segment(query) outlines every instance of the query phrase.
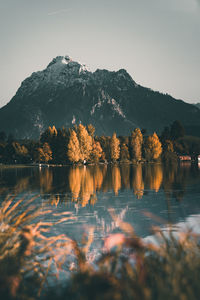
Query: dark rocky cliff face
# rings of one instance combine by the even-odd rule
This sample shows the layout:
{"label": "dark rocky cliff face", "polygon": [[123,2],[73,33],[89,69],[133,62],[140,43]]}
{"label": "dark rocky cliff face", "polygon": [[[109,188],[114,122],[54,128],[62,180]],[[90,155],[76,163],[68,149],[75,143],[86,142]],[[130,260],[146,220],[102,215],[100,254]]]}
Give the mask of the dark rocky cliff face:
{"label": "dark rocky cliff face", "polygon": [[181,121],[186,127],[195,129],[199,133],[200,123],[200,110],[195,106],[162,94],[143,87],[137,84],[123,68],[116,72],[112,72],[105,70],[97,70],[93,73],[87,70],[86,66],[71,60],[69,56],[63,57],[59,56],[52,60],[52,61],[45,70],[34,73],[28,78],[23,81],[16,94],[7,105],[0,109],[0,129],[13,134],[17,137],[22,138],[34,138],[39,137],[40,133],[50,125],[54,125],[58,128],[63,126],[70,127],[74,124],[81,122],[85,125],[91,123],[96,127],[96,133],[110,135],[115,131],[119,135],[128,135],[135,127],[146,128],[149,133],[155,131],[160,132],[163,128],[177,119]]}

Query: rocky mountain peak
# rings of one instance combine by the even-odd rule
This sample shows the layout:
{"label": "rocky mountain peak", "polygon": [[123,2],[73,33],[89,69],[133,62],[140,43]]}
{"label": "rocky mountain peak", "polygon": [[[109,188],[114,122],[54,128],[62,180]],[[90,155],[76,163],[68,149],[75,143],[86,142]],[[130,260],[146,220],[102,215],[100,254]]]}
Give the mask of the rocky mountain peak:
{"label": "rocky mountain peak", "polygon": [[64,69],[65,71],[69,71],[71,73],[76,73],[74,74],[79,75],[82,73],[89,72],[89,70],[85,64],[82,64],[73,60],[72,59],[70,56],[66,55],[67,56],[58,56],[51,61],[48,65],[46,70],[55,72]]}
{"label": "rocky mountain peak", "polygon": [[72,61],[72,58],[67,55],[68,56],[57,56],[56,58],[52,58],[54,59],[48,64],[47,68],[49,68],[54,65],[55,66],[57,64],[67,64]]}
{"label": "rocky mountain peak", "polygon": [[179,115],[179,120],[189,128],[194,125],[198,134],[199,130],[200,111],[192,105],[176,100],[169,96],[151,90],[138,85],[132,78],[124,68],[117,71],[102,70],[98,69],[94,72],[90,72],[85,65],[73,60],[72,58],[67,56],[58,56],[53,59],[44,70],[35,72],[29,77],[25,79],[15,95],[7,105],[0,110],[0,128],[21,138],[22,137],[30,138],[39,136],[43,130],[49,126],[54,125],[58,128],[71,126],[75,123],[92,124],[96,127],[96,132],[98,135],[103,134],[111,135],[114,131],[122,135],[128,135],[135,127],[146,128],[149,132],[158,131],[173,122]]}

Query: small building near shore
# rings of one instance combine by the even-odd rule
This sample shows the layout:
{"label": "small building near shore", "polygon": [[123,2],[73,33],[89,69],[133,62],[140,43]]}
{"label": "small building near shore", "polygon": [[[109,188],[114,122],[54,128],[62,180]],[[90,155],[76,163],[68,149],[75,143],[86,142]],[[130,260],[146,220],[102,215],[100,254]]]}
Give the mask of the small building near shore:
{"label": "small building near shore", "polygon": [[179,158],[180,161],[191,161],[191,159],[192,161],[191,156],[187,155],[180,155]]}

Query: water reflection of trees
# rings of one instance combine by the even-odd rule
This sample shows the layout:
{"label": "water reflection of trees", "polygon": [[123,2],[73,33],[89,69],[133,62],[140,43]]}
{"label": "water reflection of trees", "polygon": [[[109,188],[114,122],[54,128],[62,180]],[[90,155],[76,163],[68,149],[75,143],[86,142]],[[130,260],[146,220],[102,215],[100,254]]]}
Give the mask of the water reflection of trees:
{"label": "water reflection of trees", "polygon": [[145,169],[145,186],[148,186],[150,190],[154,190],[157,192],[158,192],[161,186],[163,178],[163,166],[160,164],[148,164]]}
{"label": "water reflection of trees", "polygon": [[96,166],[89,168],[88,169],[85,165],[80,167],[71,167],[69,174],[69,186],[72,196],[72,201],[76,201],[81,202],[82,206],[86,206],[89,202],[90,200],[91,204],[95,203],[97,198],[96,196],[96,192],[101,189],[101,188],[105,174],[106,168],[106,166],[100,167],[101,166]]}
{"label": "water reflection of trees", "polygon": [[132,186],[135,196],[136,194],[137,199],[141,199],[143,195],[144,191],[144,185],[143,176],[142,165],[140,164],[132,167],[132,173],[133,171],[132,180]]}
{"label": "water reflection of trees", "polygon": [[105,192],[113,191],[116,196],[120,191],[126,189],[132,189],[134,194],[137,199],[142,199],[145,190],[152,190],[156,192],[163,188],[167,199],[176,198],[179,202],[183,197],[187,184],[191,181],[199,181],[200,173],[197,166],[189,165],[184,165],[178,166],[177,164],[164,166],[160,164],[136,165],[127,165],[105,165],[83,166],[60,168],[45,168],[40,170],[36,168],[20,170],[5,170],[0,172],[0,191],[5,192],[5,186],[8,191],[13,191],[17,194],[28,191],[41,193],[43,197],[49,199],[51,204],[56,205],[62,201],[68,202],[73,201],[79,203],[83,206],[90,204],[94,205],[97,200],[99,191]]}

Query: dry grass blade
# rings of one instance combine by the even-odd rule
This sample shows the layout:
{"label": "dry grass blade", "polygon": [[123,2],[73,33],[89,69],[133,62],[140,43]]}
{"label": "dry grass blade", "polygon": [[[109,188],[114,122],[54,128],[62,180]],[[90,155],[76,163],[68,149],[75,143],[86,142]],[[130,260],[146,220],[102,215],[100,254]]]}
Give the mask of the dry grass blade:
{"label": "dry grass blade", "polygon": [[[36,196],[26,199],[26,195],[22,198],[18,199],[14,196],[8,197],[3,202],[0,208],[0,269],[8,270],[5,276],[2,274],[5,279],[4,285],[8,291],[12,276],[18,278],[20,284],[24,284],[22,278],[37,277],[41,285],[38,292],[41,293],[47,279],[50,270],[52,271],[52,266],[53,262],[58,266],[56,270],[61,270],[64,263],[67,257],[72,251],[72,241],[65,235],[50,235],[50,230],[52,226],[65,222],[72,218],[68,212],[64,213],[65,216],[58,221],[52,222],[44,221],[40,219],[48,215],[52,216],[52,210],[38,208],[38,205],[34,205],[34,201],[39,197]],[[48,232],[48,236],[44,235]]]}

